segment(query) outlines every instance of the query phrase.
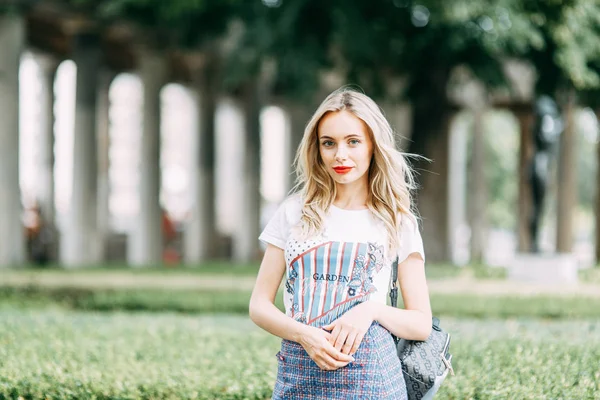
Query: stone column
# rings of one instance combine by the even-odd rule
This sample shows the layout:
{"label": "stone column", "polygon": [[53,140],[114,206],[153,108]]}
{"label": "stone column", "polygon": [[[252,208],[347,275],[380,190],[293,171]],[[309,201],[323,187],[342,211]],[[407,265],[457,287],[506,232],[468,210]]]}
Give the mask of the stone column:
{"label": "stone column", "polygon": [[96,134],[97,124],[96,120],[98,75],[100,60],[100,50],[97,36],[93,34],[81,34],[74,38],[75,43],[73,55],[73,60],[77,67],[76,82],[74,144],[73,148],[73,176],[71,210],[71,223],[64,235],[64,239],[61,243],[61,258],[64,265],[68,267],[76,267],[96,264],[100,261],[99,256],[97,216],[97,138]]}
{"label": "stone column", "polygon": [[563,113],[565,120],[565,128],[560,138],[560,142],[558,170],[557,214],[556,239],[556,251],[559,253],[571,253],[573,245],[573,211],[576,204],[577,194],[576,155],[575,103],[574,93],[570,93],[566,102]]}
{"label": "stone column", "polygon": [[242,263],[253,261],[259,257],[259,247],[258,236],[260,232],[260,217],[261,205],[260,182],[260,154],[261,150],[260,127],[260,118],[261,102],[256,82],[251,82],[244,87],[241,101],[244,114],[246,143],[243,165],[243,170],[245,177],[242,183],[243,187],[243,193],[241,205],[242,209],[238,229],[234,237],[233,252],[234,261]]}
{"label": "stone column", "polygon": [[529,223],[533,210],[532,198],[530,184],[529,167],[534,154],[534,150],[532,136],[532,132],[534,121],[534,115],[532,105],[528,102],[516,103],[509,107],[516,117],[518,121],[520,132],[519,169],[518,210],[518,252],[525,253],[530,251],[532,239],[529,230]]}
{"label": "stone column", "polygon": [[468,228],[467,223],[466,206],[467,198],[466,182],[467,174],[467,153],[468,131],[463,124],[454,123],[450,126],[448,152],[448,178],[449,182],[448,187],[448,223],[450,247],[450,259],[453,264],[461,265],[468,261],[468,254],[465,250],[468,248],[467,235]]}
{"label": "stone column", "polygon": [[139,177],[139,214],[128,244],[128,262],[134,266],[142,266],[155,265],[161,263],[163,246],[162,240],[160,194],[160,131],[161,121],[160,92],[166,81],[166,62],[163,56],[159,53],[149,49],[144,49],[139,53],[138,64],[139,74],[143,87],[143,122],[140,154]]}
{"label": "stone column", "polygon": [[469,218],[471,229],[471,261],[480,264],[483,260],[487,235],[486,228],[486,211],[487,189],[485,173],[485,145],[484,126],[483,122],[484,116],[484,110],[479,108],[473,110],[472,148],[471,171],[470,170],[472,186],[470,193],[471,200],[469,208],[470,212]]}
{"label": "stone column", "polygon": [[412,108],[410,104],[406,102],[384,102],[382,105],[386,118],[390,123],[396,135],[396,142],[398,149],[405,151],[409,147],[409,143],[412,133],[412,128],[411,124],[412,120]]}
{"label": "stone column", "polygon": [[99,259],[104,260],[106,256],[106,241],[109,234],[110,228],[109,193],[110,195],[109,182],[109,152],[110,146],[109,123],[109,111],[110,107],[109,94],[110,86],[115,76],[114,72],[107,70],[101,70],[99,77],[97,100],[97,135],[98,157],[98,203],[97,208],[99,243]]}
{"label": "stone column", "polygon": [[[596,177],[596,186],[595,209],[595,257],[596,265],[600,264],[600,173],[597,172]],[[595,108],[595,113],[598,125],[600,131],[600,107]],[[600,165],[600,143],[598,143],[596,149],[597,165]]]}
{"label": "stone column", "polygon": [[59,62],[58,60],[46,55],[38,55],[36,59],[40,68],[41,74],[40,117],[41,132],[40,137],[40,173],[38,181],[39,185],[39,198],[40,208],[44,218],[44,221],[54,227],[55,225],[55,201],[54,178],[54,164],[55,160],[54,151],[54,129],[55,121],[54,110],[55,102],[54,83]]}
{"label": "stone column", "polygon": [[19,66],[21,53],[25,38],[23,21],[19,15],[0,15],[0,178],[0,267],[23,264],[25,260],[25,248],[24,231],[21,219],[21,206],[19,176],[19,108]]}
{"label": "stone column", "polygon": [[295,186],[297,177],[294,168],[294,163],[297,151],[304,134],[305,129],[312,115],[306,106],[299,104],[291,104],[289,103],[285,105],[285,110],[287,114],[287,142],[288,153],[287,158],[289,162],[288,180],[286,190],[287,193]]}
{"label": "stone column", "polygon": [[56,119],[54,114],[55,98],[54,85],[58,66],[60,61],[52,56],[39,54],[36,59],[40,68],[41,94],[39,99],[40,103],[40,139],[39,174],[37,182],[39,186],[38,201],[44,224],[50,234],[49,251],[49,257],[51,261],[58,260],[59,233],[56,224],[55,189],[54,169],[55,159],[55,137],[54,128]]}
{"label": "stone column", "polygon": [[184,255],[186,263],[196,264],[216,255],[216,215],[215,198],[216,194],[215,179],[216,152],[215,145],[215,125],[217,94],[215,79],[215,72],[208,64],[199,73],[200,77],[192,89],[196,92],[197,125],[198,129],[193,138],[194,167],[191,174],[193,201],[190,220],[186,228],[184,239]]}

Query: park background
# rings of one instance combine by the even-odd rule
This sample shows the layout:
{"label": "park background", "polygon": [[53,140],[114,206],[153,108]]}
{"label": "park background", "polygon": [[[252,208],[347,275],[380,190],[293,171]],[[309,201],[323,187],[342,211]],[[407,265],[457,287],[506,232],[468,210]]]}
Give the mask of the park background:
{"label": "park background", "polygon": [[[600,301],[598,183],[598,116],[600,112],[600,4],[590,0],[409,1],[219,0],[0,0],[0,321],[0,399],[181,399],[269,399],[277,367],[278,340],[255,327],[247,317],[248,301],[263,249],[256,236],[295,182],[291,161],[307,120],[325,95],[343,85],[352,84],[378,101],[397,132],[401,150],[426,156],[433,162],[415,161],[420,187],[417,197],[427,258],[426,269],[434,313],[451,334],[456,376],[449,377],[437,397],[441,399],[592,399],[600,397]],[[531,192],[531,168],[535,153],[534,135],[540,121],[534,106],[543,94],[558,104],[560,126],[542,164],[548,178],[537,241],[528,227],[535,207]]]}

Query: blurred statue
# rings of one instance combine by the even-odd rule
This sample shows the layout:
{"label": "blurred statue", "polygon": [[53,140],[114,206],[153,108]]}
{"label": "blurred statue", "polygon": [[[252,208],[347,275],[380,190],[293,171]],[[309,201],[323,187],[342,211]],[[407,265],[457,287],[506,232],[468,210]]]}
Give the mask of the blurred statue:
{"label": "blurred statue", "polygon": [[41,209],[38,205],[35,205],[27,210],[24,217],[27,239],[27,248],[30,261],[38,265],[46,265],[51,261],[52,247],[55,237],[53,230],[49,222],[45,218]]}
{"label": "blurred statue", "polygon": [[529,225],[531,241],[531,252],[539,253],[539,230],[548,183],[550,171],[550,161],[556,144],[563,130],[564,126],[560,111],[555,101],[549,96],[543,95],[538,98],[535,104],[535,123],[533,131],[534,153],[529,169],[533,208]]}

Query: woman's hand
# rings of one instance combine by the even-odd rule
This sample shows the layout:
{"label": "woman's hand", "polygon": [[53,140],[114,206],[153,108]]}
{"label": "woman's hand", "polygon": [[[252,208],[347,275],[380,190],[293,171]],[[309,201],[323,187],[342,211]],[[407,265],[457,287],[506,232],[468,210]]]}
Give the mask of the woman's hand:
{"label": "woman's hand", "polygon": [[374,320],[375,304],[368,301],[359,304],[353,307],[332,323],[322,328],[331,331],[330,342],[335,348],[345,354],[352,355],[357,351],[364,336]]}
{"label": "woman's hand", "polygon": [[323,370],[335,370],[345,366],[355,359],[349,355],[344,354],[337,349],[331,344],[330,333],[322,329],[309,326],[308,327],[299,340],[298,343],[302,345],[312,360]]}

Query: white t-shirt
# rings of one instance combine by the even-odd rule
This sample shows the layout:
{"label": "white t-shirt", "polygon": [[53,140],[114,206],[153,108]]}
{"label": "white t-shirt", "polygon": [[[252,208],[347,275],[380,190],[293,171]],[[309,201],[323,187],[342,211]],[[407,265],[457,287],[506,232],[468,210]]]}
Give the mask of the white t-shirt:
{"label": "white t-shirt", "polygon": [[[332,205],[324,221],[323,233],[307,240],[299,240],[298,228],[301,217],[302,201],[299,195],[292,195],[282,203],[259,237],[261,241],[271,244],[284,250],[286,264],[284,304],[287,315],[303,323],[318,327],[331,323],[349,309],[358,304],[367,300],[379,301],[385,305],[391,282],[391,264],[396,256],[388,257],[387,244],[387,232],[382,222],[374,217],[369,210],[345,210]],[[399,262],[403,261],[413,252],[419,253],[424,260],[423,242],[416,221],[409,217],[403,216],[398,253]]]}

